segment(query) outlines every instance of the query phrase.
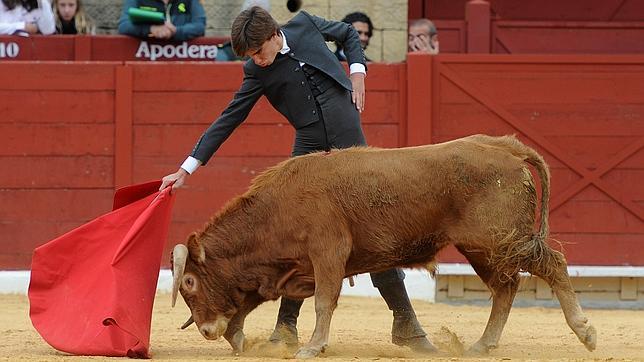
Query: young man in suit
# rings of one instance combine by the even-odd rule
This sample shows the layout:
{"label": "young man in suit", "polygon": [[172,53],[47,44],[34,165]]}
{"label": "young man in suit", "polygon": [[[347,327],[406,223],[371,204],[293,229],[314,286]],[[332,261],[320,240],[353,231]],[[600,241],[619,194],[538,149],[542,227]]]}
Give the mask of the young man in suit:
{"label": "young man in suit", "polygon": [[[313,152],[366,144],[360,123],[360,113],[364,108],[366,63],[357,32],[349,24],[325,20],[302,11],[282,27],[262,8],[256,6],[241,12],[232,24],[231,39],[235,53],[251,58],[244,64],[244,77],[241,86],[230,103],[220,116],[204,133],[198,141],[191,154],[176,172],[163,178],[162,189],[174,182],[173,188],[180,187],[199,166],[205,165],[217,149],[245,119],[259,98],[264,95],[269,101],[297,130],[291,156],[298,156]],[[379,290],[394,315],[392,331],[392,343],[408,346],[417,351],[432,352],[436,349],[428,340],[417,319],[406,292],[403,280],[404,276],[401,270],[393,269],[371,274],[372,282]],[[298,344],[296,323],[302,301],[282,299],[276,327],[270,340]],[[336,41],[343,45],[350,68],[349,78],[335,55],[327,48],[325,41]]]}

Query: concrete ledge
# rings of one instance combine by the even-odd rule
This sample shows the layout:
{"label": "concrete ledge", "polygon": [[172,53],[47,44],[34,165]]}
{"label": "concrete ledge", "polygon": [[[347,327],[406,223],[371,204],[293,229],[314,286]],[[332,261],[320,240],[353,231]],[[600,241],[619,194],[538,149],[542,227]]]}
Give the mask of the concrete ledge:
{"label": "concrete ledge", "polygon": [[[568,272],[571,277],[644,277],[644,267],[626,266],[578,266],[568,266]],[[442,263],[438,265],[438,275],[477,275],[473,269],[469,264],[457,263]]]}
{"label": "concrete ledge", "polygon": [[[572,285],[582,306],[592,308],[631,309],[644,309],[644,267],[616,266],[570,266],[568,270]],[[453,304],[489,305],[491,301],[491,292],[475,273],[470,264],[441,264],[436,275],[435,301]],[[518,306],[534,306],[557,307],[559,303],[549,285],[542,280],[527,273],[521,273],[521,281],[513,305]]]}
{"label": "concrete ledge", "polygon": [[29,284],[30,276],[30,271],[0,271],[0,294],[27,294]]}

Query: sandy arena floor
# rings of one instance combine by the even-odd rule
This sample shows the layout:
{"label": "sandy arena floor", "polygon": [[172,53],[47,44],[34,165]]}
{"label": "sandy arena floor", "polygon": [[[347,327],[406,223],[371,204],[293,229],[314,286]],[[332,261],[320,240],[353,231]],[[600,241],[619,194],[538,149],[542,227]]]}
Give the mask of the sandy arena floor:
{"label": "sandy arena floor", "polygon": [[[610,310],[585,310],[598,331],[598,350],[589,353],[566,326],[561,309],[527,308],[513,308],[498,348],[483,358],[461,356],[462,342],[466,348],[476,341],[484,329],[489,311],[489,307],[455,306],[413,301],[421,322],[441,352],[433,356],[415,355],[407,349],[390,344],[391,315],[382,300],[376,298],[342,297],[333,318],[330,345],[320,360],[354,360],[359,359],[385,361],[406,359],[429,360],[544,360],[644,360],[644,311]],[[291,357],[293,352],[283,347],[275,347],[264,342],[269,335],[275,320],[278,304],[274,302],[265,303],[247,318],[245,332],[251,348],[241,356],[232,356],[230,347],[224,340],[208,341],[201,337],[194,326],[182,331],[178,327],[188,318],[188,308],[182,303],[171,310],[169,294],[159,294],[156,301],[152,327],[151,346],[152,358],[156,360],[190,361],[223,360],[275,361]],[[68,356],[53,349],[44,342],[33,328],[28,317],[28,301],[26,296],[0,295],[0,360],[56,361],[115,360],[114,358]],[[309,299],[304,305],[300,319],[300,343],[308,340],[314,324],[313,300]]]}

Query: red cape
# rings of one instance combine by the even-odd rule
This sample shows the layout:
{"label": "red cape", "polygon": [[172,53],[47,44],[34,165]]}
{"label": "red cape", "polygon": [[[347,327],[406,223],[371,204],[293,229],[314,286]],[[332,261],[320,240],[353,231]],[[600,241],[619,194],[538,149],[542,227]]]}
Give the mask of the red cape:
{"label": "red cape", "polygon": [[166,241],[174,198],[169,187],[159,192],[160,181],[118,189],[114,199],[114,210],[35,249],[33,257],[29,290],[30,316],[34,327],[49,344],[58,350],[78,355],[125,356],[140,358],[149,358],[149,344],[152,312],[163,248]]}

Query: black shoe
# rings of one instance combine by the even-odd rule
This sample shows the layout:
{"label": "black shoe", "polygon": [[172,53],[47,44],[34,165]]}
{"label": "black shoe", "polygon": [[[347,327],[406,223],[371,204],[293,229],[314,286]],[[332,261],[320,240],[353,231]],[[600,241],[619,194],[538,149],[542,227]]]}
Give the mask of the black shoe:
{"label": "black shoe", "polygon": [[394,318],[392,328],[392,343],[397,345],[410,347],[413,351],[423,353],[432,353],[437,351],[436,347],[426,338],[426,334],[420,325],[413,311],[394,311]]}
{"label": "black shoe", "polygon": [[282,323],[278,322],[273,332],[269,338],[269,341],[273,343],[284,343],[288,346],[298,346],[298,334],[296,326]]}
{"label": "black shoe", "polygon": [[392,343],[399,346],[409,347],[412,351],[420,353],[434,353],[438,351],[436,347],[424,336],[420,336],[407,338],[392,336]]}
{"label": "black shoe", "polygon": [[300,309],[303,303],[303,300],[294,300],[283,297],[280,302],[280,306],[276,326],[274,331],[269,338],[269,341],[273,343],[284,343],[288,346],[298,346],[298,335],[296,327]]}
{"label": "black shoe", "polygon": [[397,345],[410,347],[414,352],[429,353],[436,352],[437,350],[426,337],[426,334],[418,321],[408,296],[401,274],[404,276],[401,272],[395,269],[391,269],[386,271],[378,273],[372,273],[372,280],[394,316],[392,327],[392,343]]}

